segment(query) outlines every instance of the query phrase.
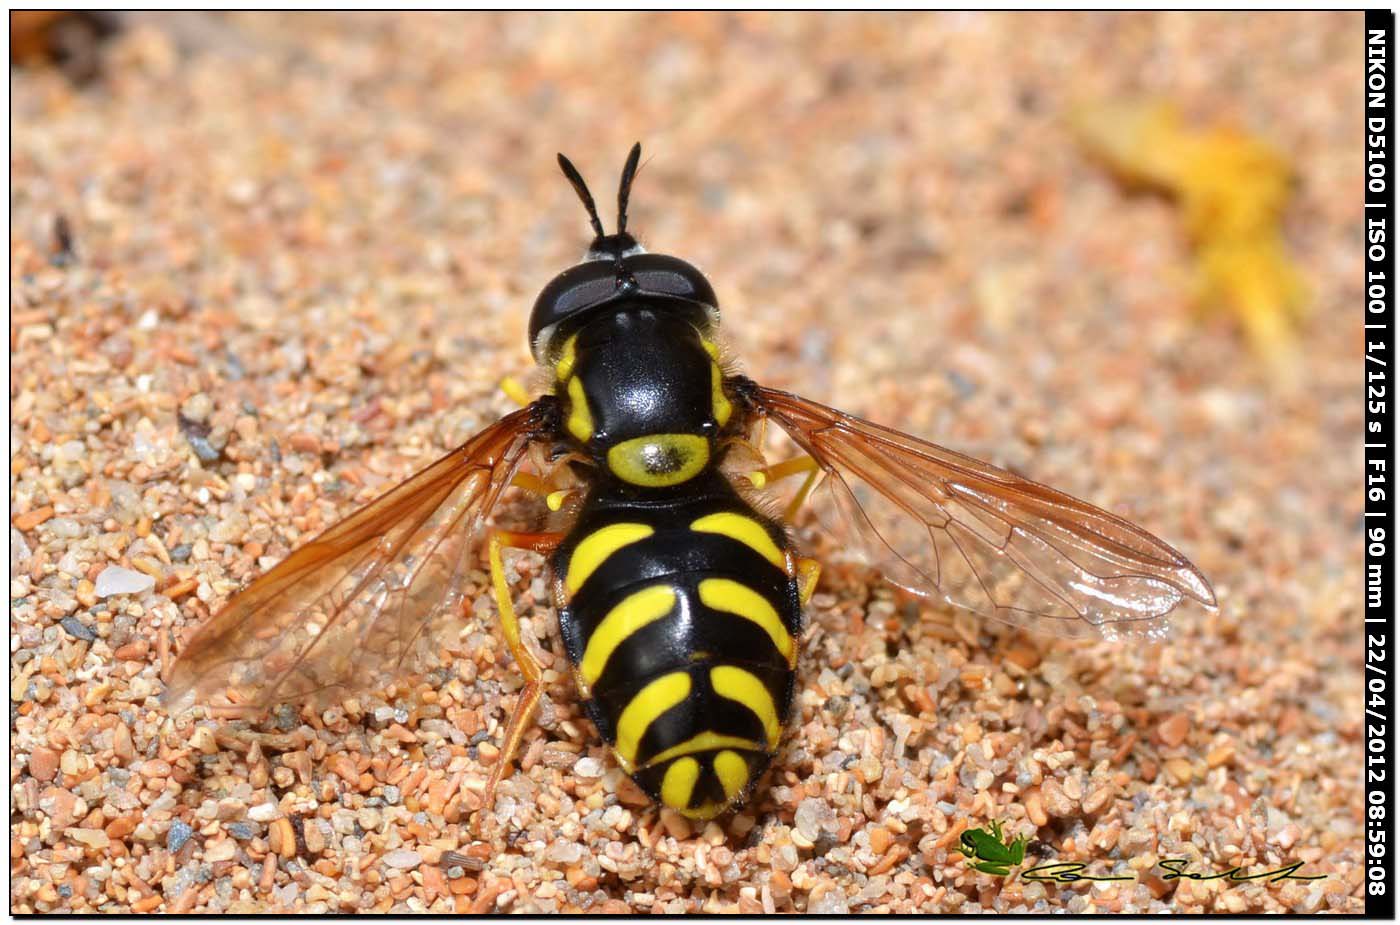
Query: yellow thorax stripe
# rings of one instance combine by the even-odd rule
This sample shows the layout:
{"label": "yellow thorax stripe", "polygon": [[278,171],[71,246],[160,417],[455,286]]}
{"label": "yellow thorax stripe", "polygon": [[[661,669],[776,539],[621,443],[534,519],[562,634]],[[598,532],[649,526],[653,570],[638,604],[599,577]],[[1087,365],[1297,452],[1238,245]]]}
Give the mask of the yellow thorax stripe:
{"label": "yellow thorax stripe", "polygon": [[661,764],[668,760],[702,751],[721,749],[741,749],[761,752],[765,750],[763,744],[740,737],[722,734],[707,730],[677,745],[663,751],[649,758],[644,766],[649,767]]}
{"label": "yellow thorax stripe", "polygon": [[559,358],[556,364],[556,374],[559,381],[568,380],[574,368],[576,357],[576,343],[578,335],[574,334],[567,339],[563,347]]}
{"label": "yellow thorax stripe", "polygon": [[711,609],[736,615],[755,623],[769,635],[777,649],[791,667],[795,662],[795,647],[793,639],[773,606],[761,595],[744,585],[730,579],[710,578],[700,581],[698,588],[702,603]]}
{"label": "yellow thorax stripe", "polygon": [[665,772],[661,788],[662,803],[676,810],[686,810],[693,795],[695,786],[700,774],[700,764],[695,758],[685,757],[673,763]]}
{"label": "yellow thorax stripe", "polygon": [[716,422],[720,427],[724,427],[728,422],[732,413],[732,404],[724,393],[722,385],[723,379],[722,371],[717,363],[711,362],[712,376],[712,412]]}
{"label": "yellow thorax stripe", "polygon": [[725,512],[707,515],[696,520],[690,526],[690,530],[723,535],[747,546],[762,556],[778,568],[785,568],[786,562],[784,554],[761,524],[749,517],[734,513]]}
{"label": "yellow thorax stripe", "polygon": [[577,544],[570,558],[565,579],[566,588],[570,594],[576,593],[590,575],[613,554],[623,547],[650,537],[655,532],[651,526],[639,523],[623,522],[608,525],[593,532]]}
{"label": "yellow thorax stripe", "polygon": [[613,652],[634,633],[651,623],[664,617],[673,610],[677,594],[671,586],[663,584],[648,587],[629,595],[611,609],[590,635],[580,665],[580,672],[590,688],[601,677]]}
{"label": "yellow thorax stripe", "polygon": [[732,750],[723,750],[716,755],[713,760],[714,771],[719,779],[728,800],[734,801],[743,790],[749,779],[748,765],[742,757]]}
{"label": "yellow thorax stripe", "polygon": [[593,436],[593,422],[582,384],[576,376],[568,380],[567,388],[570,404],[570,414],[565,426],[571,434],[581,442],[587,443]]}
{"label": "yellow thorax stripe", "polygon": [[711,685],[718,695],[744,705],[758,717],[764,728],[770,750],[776,748],[780,737],[781,726],[774,701],[766,686],[753,674],[744,669],[729,665],[720,665],[711,669],[710,676]]}
{"label": "yellow thorax stripe", "polygon": [[647,730],[654,721],[667,711],[684,701],[691,691],[691,679],[688,673],[681,671],[664,675],[646,685],[629,702],[618,719],[615,751],[625,767],[629,769],[635,764],[638,747]]}

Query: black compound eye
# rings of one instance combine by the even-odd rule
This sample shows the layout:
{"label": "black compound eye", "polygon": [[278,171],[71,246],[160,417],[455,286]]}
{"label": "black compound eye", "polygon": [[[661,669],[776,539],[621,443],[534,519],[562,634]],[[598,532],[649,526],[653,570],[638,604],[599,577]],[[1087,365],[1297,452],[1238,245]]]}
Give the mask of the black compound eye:
{"label": "black compound eye", "polygon": [[616,287],[615,276],[612,266],[589,263],[577,266],[555,277],[542,292],[538,298],[532,319],[548,319],[541,327],[567,317],[577,311],[600,303],[613,295]]}
{"label": "black compound eye", "polygon": [[701,272],[692,265],[678,258],[662,254],[638,254],[626,260],[627,267],[637,281],[638,288],[642,293],[666,296],[714,308],[718,307],[713,288]]}
{"label": "black compound eye", "polygon": [[565,322],[572,324],[598,309],[623,301],[644,302],[656,309],[671,307],[692,312],[713,313],[718,307],[713,288],[697,268],[678,258],[660,254],[636,253],[618,260],[601,259],[587,260],[557,275],[538,296],[532,312],[529,329],[530,345],[540,360],[549,347],[541,338],[552,340]]}
{"label": "black compound eye", "polygon": [[589,261],[575,266],[559,274],[545,287],[537,298],[530,318],[529,335],[532,346],[536,344],[541,332],[554,327],[577,314],[604,303],[617,293],[616,268],[611,262]]}

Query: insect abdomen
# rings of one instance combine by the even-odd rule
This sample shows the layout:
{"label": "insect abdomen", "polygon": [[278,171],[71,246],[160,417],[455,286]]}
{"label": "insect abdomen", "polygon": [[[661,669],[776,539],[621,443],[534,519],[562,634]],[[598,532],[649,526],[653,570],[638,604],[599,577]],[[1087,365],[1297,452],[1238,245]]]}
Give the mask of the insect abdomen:
{"label": "insect abdomen", "polygon": [[726,484],[724,493],[640,506],[593,498],[553,562],[570,602],[559,614],[563,637],[591,718],[626,770],[655,799],[695,819],[710,818],[742,799],[772,759],[791,700],[800,616],[797,583],[790,574],[783,532],[748,507]]}

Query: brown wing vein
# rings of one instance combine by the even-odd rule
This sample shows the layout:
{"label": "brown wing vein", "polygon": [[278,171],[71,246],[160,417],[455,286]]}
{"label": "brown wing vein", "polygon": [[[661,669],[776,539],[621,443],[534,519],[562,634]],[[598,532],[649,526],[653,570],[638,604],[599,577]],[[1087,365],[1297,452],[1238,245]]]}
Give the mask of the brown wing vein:
{"label": "brown wing vein", "polygon": [[[350,617],[348,605],[380,581],[389,564],[419,533],[436,511],[431,509],[416,522],[412,532],[405,533],[404,538],[389,549],[371,551],[382,553],[374,567],[349,591],[338,602],[333,601],[334,615],[268,688],[275,692],[298,670],[311,659],[313,654],[331,635],[330,631]],[[398,606],[394,608],[401,640],[403,627],[403,609],[408,600],[407,591],[449,533],[458,523],[462,514],[428,533],[428,548],[419,558],[398,596]],[[375,627],[374,620],[364,620],[357,636],[357,642],[364,643]],[[394,662],[399,665],[409,650],[405,643]],[[485,476],[478,470],[470,478],[475,481]],[[468,488],[465,493],[474,497],[477,488]],[[473,499],[469,497],[457,503],[469,505]]]}
{"label": "brown wing vein", "polygon": [[1056,624],[1062,634],[1114,636],[1130,633],[1161,634],[1167,614],[1187,599],[1214,607],[1214,596],[1204,576],[1179,552],[1124,519],[1051,488],[955,452],[787,393],[741,381],[735,383],[761,416],[771,417],[821,465],[826,481],[812,496],[820,517],[847,544],[859,550],[891,580],[921,594],[939,593],[952,603],[1020,625]]}
{"label": "brown wing vein", "polygon": [[328,529],[250,585],[194,633],[169,674],[165,701],[182,706],[192,700],[227,693],[238,703],[266,706],[291,696],[304,697],[337,689],[347,693],[379,687],[405,669],[407,657],[437,651],[428,645],[456,614],[474,538],[522,460],[549,409],[543,401],[504,417],[449,454]]}

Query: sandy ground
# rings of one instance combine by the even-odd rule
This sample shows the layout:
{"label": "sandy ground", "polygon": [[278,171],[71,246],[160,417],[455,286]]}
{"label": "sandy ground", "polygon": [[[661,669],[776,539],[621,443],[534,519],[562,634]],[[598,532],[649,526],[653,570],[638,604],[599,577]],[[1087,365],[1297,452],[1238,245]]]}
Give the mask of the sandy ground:
{"label": "sandy ground", "polygon": [[[1086,16],[220,16],[146,19],[107,45],[104,76],[82,89],[42,70],[12,76],[11,875],[13,911],[730,910],[1361,911],[1359,261],[1361,20],[1358,14]],[[289,707],[249,726],[162,711],[158,671],[185,631],[294,546],[505,411],[499,376],[529,371],[523,328],[536,291],[585,245],[583,218],[552,157],[570,152],[604,198],[632,140],[647,147],[631,215],[643,242],[697,262],[716,284],[733,344],[750,374],[1028,473],[1132,518],[1185,550],[1216,584],[1220,612],[1182,614],[1167,645],[1080,644],[1028,635],[899,598],[863,570],[832,566],[811,610],[796,713],[770,784],[745,812],[698,829],[639,800],[578,710],[536,563],[519,559],[519,601],[554,673],[540,718],[478,844],[467,833],[519,682],[483,597],[461,628],[462,660],[433,684],[321,715]],[[1191,255],[1170,200],[1128,194],[1078,149],[1063,116],[1076,100],[1127,95],[1170,97],[1195,120],[1231,120],[1285,150],[1299,177],[1285,232],[1314,296],[1299,367],[1285,380],[1265,375],[1227,316],[1194,317],[1183,281]],[[1026,862],[1077,861],[1133,881],[1054,884],[973,872],[956,849],[960,832],[996,821],[1031,840]],[[1309,882],[1165,880],[1162,858],[1187,858],[1193,872],[1263,871],[1301,860]],[[72,230],[71,256],[54,241],[58,215]]]}

